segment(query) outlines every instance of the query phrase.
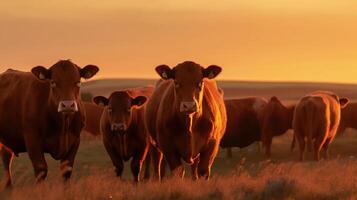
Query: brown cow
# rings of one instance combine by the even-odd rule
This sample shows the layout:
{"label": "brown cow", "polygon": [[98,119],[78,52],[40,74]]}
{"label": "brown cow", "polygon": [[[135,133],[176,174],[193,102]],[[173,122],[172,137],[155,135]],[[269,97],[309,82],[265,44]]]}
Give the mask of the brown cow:
{"label": "brown cow", "polygon": [[285,133],[290,129],[292,129],[292,124],[295,107],[295,105],[291,105],[287,106],[283,105],[281,101],[277,97],[273,96],[264,108],[262,117],[261,118],[261,130],[262,130],[261,134],[261,138],[263,145],[265,148],[265,153],[268,158],[271,156],[271,151],[272,137],[279,136]]}
{"label": "brown cow", "polygon": [[131,157],[131,170],[135,182],[139,181],[139,175],[144,161],[149,148],[149,139],[144,122],[144,114],[145,108],[143,105],[151,95],[153,88],[150,93],[146,92],[146,94],[137,89],[138,90],[125,90],[113,92],[108,99],[102,96],[96,96],[93,100],[96,104],[105,106],[104,111],[101,117],[100,124],[101,133],[103,134],[103,142],[107,152],[110,157],[115,168],[116,175],[121,178],[124,167],[123,161],[128,161]]}
{"label": "brown cow", "polygon": [[296,106],[293,122],[294,136],[299,143],[300,151],[300,159],[302,162],[304,158],[305,144],[306,142],[309,151],[314,150],[314,159],[318,161],[319,159],[319,153],[322,149],[326,159],[328,147],[334,138],[340,122],[340,116],[341,108],[344,108],[348,104],[349,100],[346,98],[340,98],[332,92],[324,91],[316,91],[302,98]]}
{"label": "brown cow", "polygon": [[[256,141],[262,141],[266,149],[266,156],[270,157],[272,139],[274,136],[278,136],[286,132],[287,130],[292,128],[292,122],[294,106],[284,106],[278,98],[274,96],[267,102],[264,98],[254,97],[238,99],[225,100],[228,121],[227,122],[227,128],[225,134],[222,139],[221,144],[221,148],[234,147],[244,148]],[[231,152],[228,148],[228,156],[231,157]]]}
{"label": "brown cow", "polygon": [[0,142],[4,145],[1,149],[1,153],[6,175],[6,185],[11,187],[11,166],[13,155],[27,151],[32,163],[37,182],[43,180],[47,175],[47,165],[45,160],[44,153],[49,153],[56,160],[60,160],[62,175],[66,180],[71,176],[73,164],[80,140],[80,133],[84,125],[85,117],[79,92],[80,88],[80,78],[88,79],[95,75],[99,69],[93,65],[88,65],[82,68],[68,60],[62,60],[47,69],[45,67],[39,66],[32,68],[31,72],[23,72],[10,69],[0,75],[0,86],[1,90],[0,101]]}
{"label": "brown cow", "polygon": [[98,136],[100,133],[100,121],[102,114],[103,110],[103,106],[99,106],[93,103],[87,102],[83,102],[84,109],[86,114],[86,119],[85,123],[84,130],[93,135]]}
{"label": "brown cow", "polygon": [[341,117],[338,133],[341,134],[348,128],[357,129],[357,102],[350,102],[345,108],[341,110]]}
{"label": "brown cow", "polygon": [[233,99],[225,100],[225,104],[227,112],[227,127],[224,135],[221,141],[220,146],[223,148],[228,148],[228,157],[231,157],[231,152],[230,147],[236,147],[243,148],[248,146],[256,141],[260,141],[261,137],[261,124],[263,113],[264,108],[267,104],[267,102],[264,98],[256,97],[248,97],[250,98]]}
{"label": "brown cow", "polygon": [[[172,69],[166,65],[161,65],[156,67],[156,71],[163,79],[159,81],[153,94],[147,105],[145,121],[153,142],[158,147],[159,151],[163,153],[173,175],[184,176],[184,168],[181,159],[192,165],[193,177],[195,180],[198,176],[209,178],[211,166],[219,149],[219,144],[225,130],[227,120],[223,97],[219,91],[215,81],[209,80],[214,78],[221,72],[221,68],[214,65],[204,68],[193,62],[187,61],[177,65]],[[162,154],[160,154],[154,165],[157,177],[160,177],[160,165]]]}

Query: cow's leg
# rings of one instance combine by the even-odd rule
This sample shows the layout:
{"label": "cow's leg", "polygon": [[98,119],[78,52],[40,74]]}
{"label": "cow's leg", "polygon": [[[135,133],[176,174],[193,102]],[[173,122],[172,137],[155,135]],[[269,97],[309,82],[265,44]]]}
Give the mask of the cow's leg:
{"label": "cow's leg", "polygon": [[329,154],[328,149],[330,142],[331,144],[332,138],[327,138],[329,139],[326,139],[322,147],[323,153],[323,155],[325,159],[329,159]]}
{"label": "cow's leg", "polygon": [[48,168],[44,155],[42,147],[43,147],[42,143],[41,142],[39,142],[43,140],[38,137],[33,137],[37,135],[30,131],[29,130],[25,136],[25,141],[26,147],[28,154],[33,166],[36,179],[36,183],[39,183],[43,181],[47,176]]}
{"label": "cow's leg", "polygon": [[135,156],[132,158],[131,165],[131,170],[133,177],[134,182],[139,182],[140,180],[139,176],[142,166],[143,161],[141,159],[139,156]]}
{"label": "cow's leg", "polygon": [[194,161],[194,162],[191,166],[191,170],[192,178],[193,180],[197,180],[198,178],[198,169],[199,157],[197,157]]}
{"label": "cow's leg", "polygon": [[150,149],[150,153],[152,158],[153,168],[154,168],[153,179],[158,180],[160,181],[162,177],[161,174],[162,176],[163,171],[161,171],[161,165],[165,164],[166,163],[162,163],[163,157],[163,156],[162,152],[155,147],[151,147]]}
{"label": "cow's leg", "polygon": [[148,146],[145,146],[139,150],[133,157],[131,163],[131,170],[134,180],[134,182],[139,182],[140,180],[140,174],[142,167],[143,164],[146,158],[148,151]]}
{"label": "cow's leg", "polygon": [[320,155],[319,155],[323,145],[325,143],[325,139],[324,136],[326,135],[320,135],[322,136],[318,137],[314,140],[314,145],[313,143],[314,147],[314,159],[317,161],[321,160],[320,159]]}
{"label": "cow's leg", "polygon": [[230,147],[228,147],[226,151],[227,151],[227,158],[231,159],[233,157],[232,152],[232,148]]}
{"label": "cow's leg", "polygon": [[305,148],[305,139],[302,135],[301,137],[301,133],[297,134],[298,133],[295,133],[296,137],[295,135],[297,142],[298,140],[299,146],[299,160],[302,161],[304,160]]}
{"label": "cow's leg", "polygon": [[65,159],[61,159],[60,164],[60,168],[62,175],[63,179],[66,181],[70,178],[72,174],[75,157],[77,153],[80,141],[78,138],[75,144],[74,144],[66,156],[66,158]]}
{"label": "cow's leg", "polygon": [[2,159],[4,170],[4,176],[6,180],[5,181],[5,186],[6,188],[10,188],[12,186],[11,171],[11,167],[14,155],[13,153],[0,144],[0,152]]}
{"label": "cow's leg", "polygon": [[198,167],[198,175],[199,177],[203,177],[208,180],[210,176],[210,173],[211,167],[216,156],[218,152],[219,148],[219,142],[215,141],[211,141],[210,143],[209,141],[208,147],[205,151],[200,153]]}
{"label": "cow's leg", "polygon": [[166,174],[166,172],[167,162],[165,158],[163,158],[161,162],[160,169],[160,173],[161,179],[165,178]]}
{"label": "cow's leg", "polygon": [[295,140],[295,135],[293,135],[293,139],[291,145],[290,151],[293,152],[294,152],[295,145],[296,139]]}
{"label": "cow's leg", "polygon": [[271,156],[271,150],[272,138],[270,137],[268,138],[266,138],[265,145],[265,156],[268,158],[272,157]]}
{"label": "cow's leg", "polygon": [[144,180],[148,180],[150,179],[151,165],[151,158],[152,160],[151,156],[152,158],[151,153],[151,149],[150,151],[147,155],[143,164],[144,172],[143,178]]}
{"label": "cow's leg", "polygon": [[166,152],[165,157],[165,158],[170,168],[172,176],[176,176],[182,178],[184,177],[185,172],[184,167],[181,161],[181,157],[177,154],[172,153],[168,154]]}
{"label": "cow's leg", "polygon": [[121,178],[123,172],[124,166],[123,160],[122,160],[121,156],[116,153],[115,148],[114,150],[108,142],[104,142],[104,145],[107,152],[115,168],[115,170],[116,176]]}

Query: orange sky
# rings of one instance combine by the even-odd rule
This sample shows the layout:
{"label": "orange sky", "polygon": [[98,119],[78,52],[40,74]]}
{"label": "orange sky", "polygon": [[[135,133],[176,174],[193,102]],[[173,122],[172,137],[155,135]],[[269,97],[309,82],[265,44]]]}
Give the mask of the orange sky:
{"label": "orange sky", "polygon": [[348,82],[357,83],[357,1],[339,0],[239,0],[182,0],[178,1],[156,0],[133,1],[129,0],[108,0],[100,4],[98,0],[32,1],[13,0],[0,3],[0,70],[2,71],[9,67],[25,70],[39,64],[48,66],[60,59],[70,58],[81,66],[90,63],[99,65],[101,71],[96,78],[118,77],[156,78],[154,67],[160,64],[174,65],[185,60],[193,60],[203,65],[216,64],[225,68],[220,79],[248,80]]}

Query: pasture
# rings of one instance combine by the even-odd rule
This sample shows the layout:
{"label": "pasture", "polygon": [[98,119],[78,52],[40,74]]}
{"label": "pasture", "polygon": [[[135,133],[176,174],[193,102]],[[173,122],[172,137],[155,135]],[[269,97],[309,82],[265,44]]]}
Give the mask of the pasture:
{"label": "pasture", "polygon": [[[128,164],[126,164],[123,181],[116,178],[109,157],[106,153],[100,137],[93,137],[84,132],[75,163],[73,177],[69,184],[63,184],[60,174],[58,163],[48,156],[46,158],[49,165],[49,174],[46,182],[34,186],[33,170],[27,154],[22,154],[14,159],[13,172],[14,189],[0,192],[0,199],[107,199],[353,199],[357,197],[357,179],[355,175],[357,171],[357,132],[349,130],[343,136],[339,136],[332,144],[330,150],[330,159],[318,162],[310,161],[311,155],[307,156],[308,161],[301,163],[297,161],[298,155],[297,146],[294,152],[290,152],[292,137],[291,131],[284,135],[273,139],[272,154],[271,160],[266,160],[256,144],[243,149],[233,149],[233,159],[227,159],[225,150],[221,150],[214,163],[212,171],[212,178],[208,181],[200,180],[195,182],[190,179],[190,171],[187,167],[185,180],[180,180],[173,178],[164,179],[162,183],[149,181],[140,183],[136,185],[131,182],[131,176]],[[277,96],[289,103],[293,102],[306,93],[318,89],[327,89],[335,92],[341,96],[346,96],[353,100],[357,98],[357,85],[316,84],[300,83],[277,83],[221,82],[220,86],[224,89],[226,98],[250,96],[262,96],[268,98],[273,95]],[[84,83],[83,92],[89,92],[95,95],[105,95],[113,90],[128,87],[134,87],[142,85],[153,84],[153,81],[117,80],[101,80]]]}

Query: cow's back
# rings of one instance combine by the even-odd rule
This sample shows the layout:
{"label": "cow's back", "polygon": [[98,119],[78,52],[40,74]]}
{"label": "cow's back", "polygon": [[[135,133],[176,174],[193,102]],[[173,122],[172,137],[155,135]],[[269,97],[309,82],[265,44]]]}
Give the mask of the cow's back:
{"label": "cow's back", "polygon": [[323,95],[313,94],[315,95],[310,95],[305,97],[300,100],[295,109],[293,124],[294,130],[296,134],[302,134],[303,137],[306,137],[310,135],[313,137],[317,137],[320,134],[326,134],[330,126],[331,122],[330,101]]}

